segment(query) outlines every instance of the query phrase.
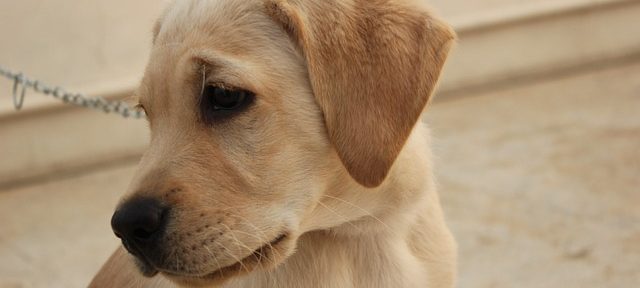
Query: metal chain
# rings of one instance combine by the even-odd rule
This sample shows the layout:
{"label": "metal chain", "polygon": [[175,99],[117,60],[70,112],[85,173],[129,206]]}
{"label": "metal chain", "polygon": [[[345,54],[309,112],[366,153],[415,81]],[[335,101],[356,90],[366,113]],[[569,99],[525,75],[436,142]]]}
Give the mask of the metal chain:
{"label": "metal chain", "polygon": [[71,93],[60,87],[51,87],[38,80],[32,80],[21,73],[15,73],[0,66],[0,75],[8,79],[13,81],[13,88],[12,92],[13,98],[13,103],[16,110],[20,110],[22,108],[27,89],[31,89],[36,92],[49,96],[62,101],[68,104],[98,110],[107,113],[113,113],[118,114],[126,118],[135,118],[137,119],[145,117],[144,112],[130,107],[128,104],[122,101],[113,101],[105,99],[102,97],[91,98],[79,93]]}

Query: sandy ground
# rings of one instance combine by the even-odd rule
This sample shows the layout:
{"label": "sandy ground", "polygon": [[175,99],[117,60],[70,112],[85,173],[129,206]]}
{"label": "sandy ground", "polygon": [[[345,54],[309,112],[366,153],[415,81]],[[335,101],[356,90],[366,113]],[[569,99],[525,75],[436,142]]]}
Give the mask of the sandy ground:
{"label": "sandy ground", "polygon": [[427,114],[434,134],[437,159],[437,172],[442,200],[451,226],[460,245],[460,287],[640,287],[640,76],[640,65],[636,63],[620,68],[561,79],[535,85],[482,94],[437,104]]}
{"label": "sandy ground", "polygon": [[[473,93],[467,97],[433,103],[426,119],[433,129],[437,172],[442,200],[448,220],[460,245],[460,287],[640,287],[640,118],[640,63],[521,87],[485,93]],[[124,191],[134,166],[126,165],[76,177],[0,191],[0,287],[83,287],[118,243],[110,231],[108,221],[119,195]]]}

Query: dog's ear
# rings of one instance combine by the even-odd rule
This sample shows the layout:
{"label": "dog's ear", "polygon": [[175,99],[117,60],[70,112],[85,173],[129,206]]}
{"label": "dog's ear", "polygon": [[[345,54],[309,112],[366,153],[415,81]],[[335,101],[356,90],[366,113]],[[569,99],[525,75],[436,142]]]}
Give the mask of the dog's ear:
{"label": "dog's ear", "polygon": [[348,172],[359,183],[368,187],[375,187],[382,183],[419,118],[433,91],[455,35],[450,27],[432,15],[423,6],[406,4],[409,1],[377,0],[265,0],[269,15],[286,30],[300,48],[306,59],[313,92],[324,115],[330,139]]}

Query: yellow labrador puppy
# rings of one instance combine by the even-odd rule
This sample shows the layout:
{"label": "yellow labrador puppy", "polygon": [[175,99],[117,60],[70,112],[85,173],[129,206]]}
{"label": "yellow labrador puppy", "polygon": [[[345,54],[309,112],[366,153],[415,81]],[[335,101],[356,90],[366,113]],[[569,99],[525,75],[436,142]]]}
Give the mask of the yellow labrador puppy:
{"label": "yellow labrador puppy", "polygon": [[437,82],[455,34],[447,25],[431,14],[421,0],[181,0],[173,2],[158,22],[150,62],[138,93],[141,108],[146,111],[151,132],[151,144],[141,161],[129,191],[117,209],[110,224],[124,246],[114,254],[91,283],[92,287],[158,287],[183,286],[228,287],[453,287],[456,273],[456,246],[443,218],[433,179],[427,130],[419,120]]}

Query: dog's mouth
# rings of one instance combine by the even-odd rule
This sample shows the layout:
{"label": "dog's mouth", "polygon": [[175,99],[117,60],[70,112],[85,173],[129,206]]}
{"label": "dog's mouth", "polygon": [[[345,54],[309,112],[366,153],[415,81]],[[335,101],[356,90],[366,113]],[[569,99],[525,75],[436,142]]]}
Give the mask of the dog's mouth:
{"label": "dog's mouth", "polygon": [[266,244],[255,250],[249,255],[245,257],[239,261],[235,263],[219,269],[202,277],[197,277],[199,278],[216,279],[224,277],[226,275],[234,274],[238,272],[250,272],[252,268],[266,260],[273,257],[272,256],[277,245],[283,242],[287,238],[287,234],[282,234],[276,238],[267,244]]}
{"label": "dog's mouth", "polygon": [[[188,279],[200,281],[205,281],[209,282],[216,281],[221,281],[233,276],[244,273],[249,273],[255,268],[263,263],[268,263],[272,265],[275,261],[274,256],[279,255],[278,250],[279,246],[289,238],[288,233],[283,233],[271,241],[258,248],[251,253],[240,260],[234,263],[203,275],[184,275],[175,272],[152,268],[156,272],[148,274],[152,276],[158,273],[158,271],[170,277],[182,278],[188,282],[193,282]],[[152,266],[149,265],[144,269]]]}

